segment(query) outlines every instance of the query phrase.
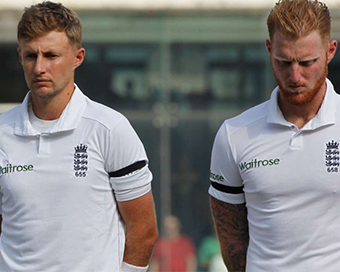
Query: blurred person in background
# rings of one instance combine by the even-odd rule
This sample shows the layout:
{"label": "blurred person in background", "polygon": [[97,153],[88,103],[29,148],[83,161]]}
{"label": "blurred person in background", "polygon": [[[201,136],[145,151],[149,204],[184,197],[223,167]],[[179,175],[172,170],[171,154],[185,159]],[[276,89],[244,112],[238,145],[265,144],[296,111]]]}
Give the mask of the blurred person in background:
{"label": "blurred person in background", "polygon": [[82,28],[78,15],[61,4],[48,1],[26,8],[18,25],[19,56],[27,84],[30,90],[21,105],[5,113],[0,116],[0,209],[1,215],[0,272],[15,271],[32,272],[36,271],[105,272],[146,272],[151,254],[158,235],[151,186],[152,175],[148,167],[148,160],[142,143],[126,118],[119,113],[87,98],[74,82],[75,69],[81,65],[85,56],[85,49],[81,46]]}
{"label": "blurred person in background", "polygon": [[259,105],[223,123],[216,136],[212,152],[210,198],[212,211],[221,246],[224,261],[230,271],[287,271],[292,272],[311,271],[340,271],[340,219],[339,215],[340,199],[340,148],[340,97],[335,91],[331,82],[327,79],[328,65],[335,55],[338,43],[330,39],[331,17],[327,6],[319,1],[303,0],[281,0],[272,9],[267,20],[269,38],[266,43],[274,76],[278,85],[272,93],[270,100]]}
{"label": "blurred person in background", "polygon": [[196,250],[194,244],[191,239],[187,236],[181,234],[181,224],[178,218],[173,215],[168,215],[164,220],[164,225],[165,233],[164,237],[161,237],[157,243],[155,249],[150,266],[150,272],[193,272],[197,271]]}
{"label": "blurred person in background", "polygon": [[[209,271],[209,268],[211,263],[215,256],[220,254],[220,250],[221,251],[218,239],[215,234],[215,235],[212,234],[204,238],[200,244],[198,250],[198,260],[200,272],[205,271]],[[213,232],[216,233],[214,229]]]}

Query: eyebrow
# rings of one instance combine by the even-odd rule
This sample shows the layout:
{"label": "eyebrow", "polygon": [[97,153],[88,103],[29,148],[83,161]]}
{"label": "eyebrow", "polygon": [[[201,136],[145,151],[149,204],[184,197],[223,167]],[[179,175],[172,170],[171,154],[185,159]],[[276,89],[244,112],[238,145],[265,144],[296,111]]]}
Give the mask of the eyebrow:
{"label": "eyebrow", "polygon": [[303,62],[315,61],[319,59],[321,57],[319,56],[310,58],[301,60],[289,59],[282,58],[277,56],[274,56],[274,59],[279,60],[277,61],[290,62],[296,61],[300,63]]}
{"label": "eyebrow", "polygon": [[[60,51],[62,50],[54,49],[49,49],[49,50],[41,52],[43,56],[49,55],[51,54],[55,55],[59,55],[64,54]],[[25,49],[27,50],[23,50],[23,54],[26,55],[38,54],[38,52],[37,51],[30,48]]]}
{"label": "eyebrow", "polygon": [[[31,52],[33,52],[31,51],[36,52],[36,48],[34,48],[29,45],[24,45],[26,46],[19,46],[22,50]],[[40,51],[43,53],[52,51],[56,51],[61,50],[60,47],[53,45],[51,47],[46,50],[48,51]]]}

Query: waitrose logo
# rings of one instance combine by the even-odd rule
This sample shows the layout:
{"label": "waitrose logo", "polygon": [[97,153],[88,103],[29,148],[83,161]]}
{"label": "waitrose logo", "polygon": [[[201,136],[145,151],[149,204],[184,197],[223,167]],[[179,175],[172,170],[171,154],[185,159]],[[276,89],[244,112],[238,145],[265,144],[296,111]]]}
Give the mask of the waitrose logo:
{"label": "waitrose logo", "polygon": [[250,161],[246,162],[241,162],[239,165],[240,170],[242,171],[251,169],[261,167],[272,166],[279,165],[280,161],[280,159],[279,158],[271,159],[265,159],[259,160],[255,158]]}
{"label": "waitrose logo", "polygon": [[33,171],[34,167],[33,165],[16,165],[8,164],[4,167],[5,166],[0,166],[0,174],[5,174],[19,172],[28,172]]}

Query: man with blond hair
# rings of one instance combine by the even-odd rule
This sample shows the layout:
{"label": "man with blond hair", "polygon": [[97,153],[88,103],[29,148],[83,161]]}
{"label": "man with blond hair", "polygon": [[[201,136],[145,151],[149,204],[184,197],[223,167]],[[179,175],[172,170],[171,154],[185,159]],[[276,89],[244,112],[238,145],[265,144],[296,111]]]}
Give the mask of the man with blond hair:
{"label": "man with blond hair", "polygon": [[84,61],[85,51],[81,44],[82,28],[79,18],[74,12],[60,4],[48,1],[26,8],[18,25],[18,51],[27,84],[30,90],[22,104],[0,116],[0,215],[1,226],[0,249],[0,272],[10,271],[105,272],[146,272],[151,254],[158,234],[156,224],[154,206],[151,190],[152,175],[148,167],[148,160],[143,146],[137,135],[125,117],[113,110],[92,101],[84,95],[74,81],[75,70]]}
{"label": "man with blond hair", "polygon": [[216,136],[212,152],[210,198],[212,211],[221,246],[224,261],[230,271],[287,271],[291,272],[312,271],[339,271],[340,263],[340,208],[340,155],[340,96],[335,93],[332,83],[327,79],[328,64],[334,56],[337,48],[337,41],[330,39],[331,18],[327,6],[319,1],[303,0],[281,0],[272,8],[267,21],[269,37],[266,43],[274,76],[278,85],[272,93],[270,100],[259,105],[223,123]]}

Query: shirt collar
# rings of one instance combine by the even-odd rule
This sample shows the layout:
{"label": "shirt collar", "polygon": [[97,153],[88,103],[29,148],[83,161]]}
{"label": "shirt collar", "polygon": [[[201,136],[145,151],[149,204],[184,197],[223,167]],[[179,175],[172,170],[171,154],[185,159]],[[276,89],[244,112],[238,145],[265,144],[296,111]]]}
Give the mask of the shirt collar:
{"label": "shirt collar", "polygon": [[[57,122],[46,132],[43,134],[51,134],[59,132],[66,131],[74,130],[77,126],[86,107],[86,97],[81,91],[75,83],[75,90],[69,102],[63,111]],[[30,100],[31,92],[28,92],[23,102],[19,107],[19,113],[17,117],[14,130],[14,134],[20,136],[33,136],[40,135],[40,133],[34,129],[29,119],[28,104],[29,106]]]}
{"label": "shirt collar", "polygon": [[[317,128],[335,123],[335,115],[337,106],[339,102],[338,97],[331,82],[326,78],[326,84],[327,88],[326,93],[320,108],[316,116],[305,125],[301,130],[313,130]],[[285,119],[278,105],[278,101],[279,89],[277,86],[273,91],[270,98],[269,103],[269,110],[267,120],[268,123],[272,123],[287,126],[292,126],[292,124]]]}

